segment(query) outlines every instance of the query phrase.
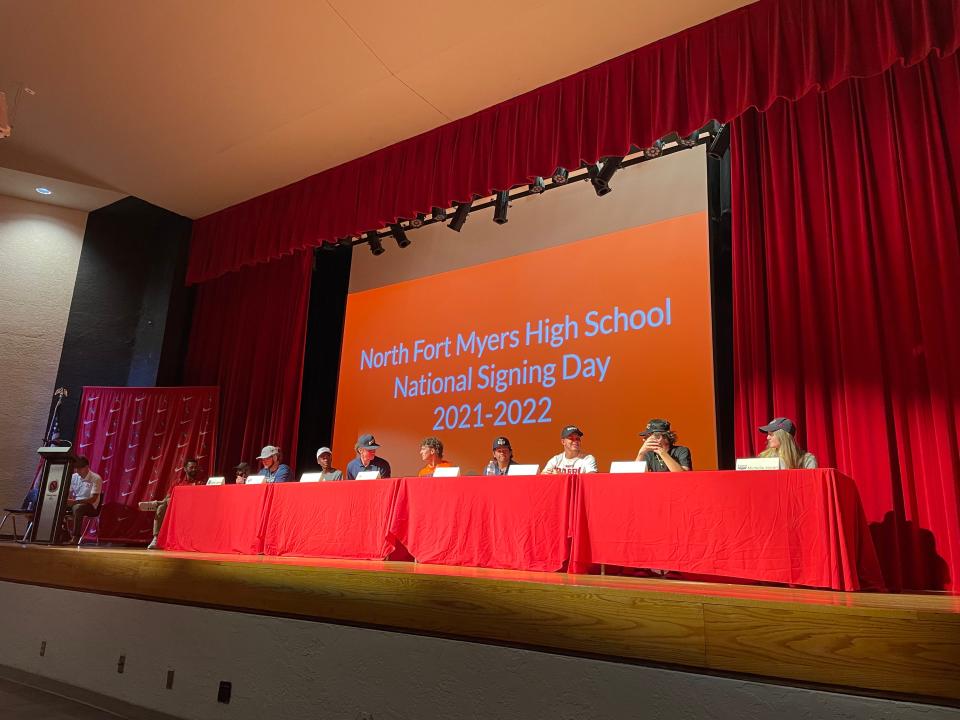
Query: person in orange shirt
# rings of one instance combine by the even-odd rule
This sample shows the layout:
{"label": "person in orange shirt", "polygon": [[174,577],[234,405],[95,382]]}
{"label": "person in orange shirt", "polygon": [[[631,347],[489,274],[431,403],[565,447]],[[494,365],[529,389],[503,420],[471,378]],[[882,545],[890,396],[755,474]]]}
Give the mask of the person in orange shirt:
{"label": "person in orange shirt", "polygon": [[422,460],[427,464],[418,472],[418,476],[433,476],[435,469],[439,466],[449,466],[452,464],[443,458],[443,444],[437,437],[427,437],[422,442],[420,448],[420,453]]}

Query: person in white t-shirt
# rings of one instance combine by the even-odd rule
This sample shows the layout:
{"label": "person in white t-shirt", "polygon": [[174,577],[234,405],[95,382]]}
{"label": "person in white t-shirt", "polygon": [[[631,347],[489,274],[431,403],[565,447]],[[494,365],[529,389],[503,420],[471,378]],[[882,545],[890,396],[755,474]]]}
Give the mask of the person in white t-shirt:
{"label": "person in white t-shirt", "polygon": [[549,459],[541,473],[545,474],[563,474],[596,473],[598,469],[594,456],[581,453],[581,444],[582,432],[577,426],[565,426],[561,432],[561,443],[563,447],[563,452]]}
{"label": "person in white t-shirt", "polygon": [[90,470],[88,458],[80,456],[75,460],[74,467],[75,471],[72,476],[69,496],[67,501],[68,511],[73,515],[73,544],[77,544],[80,539],[84,517],[97,515],[102,493],[102,477],[96,473]]}

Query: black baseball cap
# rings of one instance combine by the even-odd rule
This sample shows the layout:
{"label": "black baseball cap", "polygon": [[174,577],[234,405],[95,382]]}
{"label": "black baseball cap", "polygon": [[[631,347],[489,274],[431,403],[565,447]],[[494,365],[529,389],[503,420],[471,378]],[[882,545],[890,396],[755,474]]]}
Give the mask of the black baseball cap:
{"label": "black baseball cap", "polygon": [[500,436],[493,441],[493,445],[492,449],[496,450],[500,448],[508,448],[513,449],[508,438],[504,436]]}
{"label": "black baseball cap", "polygon": [[570,425],[563,428],[561,432],[561,439],[565,439],[573,435],[577,435],[581,437],[585,434],[576,426]]}
{"label": "black baseball cap", "polygon": [[642,437],[646,437],[654,433],[669,433],[671,430],[671,425],[669,421],[662,419],[654,418],[648,422],[644,430],[638,434]]}
{"label": "black baseball cap", "polygon": [[376,441],[373,434],[364,434],[359,437],[355,446],[355,449],[377,449],[381,446]]}
{"label": "black baseball cap", "polygon": [[771,433],[782,429],[792,435],[796,435],[796,427],[792,420],[784,417],[779,417],[773,419],[767,424],[759,428],[759,431],[765,433]]}

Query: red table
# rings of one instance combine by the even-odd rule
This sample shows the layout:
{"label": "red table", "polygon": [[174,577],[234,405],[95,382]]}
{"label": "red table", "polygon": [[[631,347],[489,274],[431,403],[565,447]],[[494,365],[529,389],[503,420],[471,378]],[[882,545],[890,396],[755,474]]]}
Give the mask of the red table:
{"label": "red table", "polygon": [[254,485],[193,486],[184,485],[174,488],[158,541],[159,547],[168,550],[226,553],[257,554],[262,552],[264,523],[268,513],[271,485]]}
{"label": "red table", "polygon": [[807,471],[651,473],[640,475],[586,475],[579,477],[574,511],[576,517],[570,571],[583,572],[598,564],[680,571],[678,572],[846,590],[884,587],[875,550],[853,481],[833,469]]}
{"label": "red table", "polygon": [[388,540],[388,525],[400,482],[397,478],[355,482],[288,483],[273,485],[271,506],[265,527],[263,552],[268,555],[288,555],[364,559],[385,559],[394,547]]}
{"label": "red table", "polygon": [[561,570],[568,557],[569,522],[573,483],[572,476],[542,475],[439,478],[406,478],[402,479],[389,531],[421,563],[547,571]]}

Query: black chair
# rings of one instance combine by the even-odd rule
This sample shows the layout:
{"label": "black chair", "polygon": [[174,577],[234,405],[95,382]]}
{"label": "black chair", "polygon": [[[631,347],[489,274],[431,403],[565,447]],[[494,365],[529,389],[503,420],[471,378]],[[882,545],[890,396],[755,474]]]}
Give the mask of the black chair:
{"label": "black chair", "polygon": [[[13,539],[17,542],[24,543],[28,539],[32,529],[34,510],[21,508],[4,508],[4,515],[0,523],[0,530],[2,530],[9,518],[12,522],[13,528]],[[27,519],[27,526],[25,531],[21,537],[17,538],[17,518]]]}
{"label": "black chair", "polygon": [[[103,499],[102,496],[96,508],[96,512],[92,515],[84,516],[77,543],[77,547],[81,546],[86,533],[89,529],[90,523],[97,523],[97,527],[99,532],[99,519],[103,505]],[[99,545],[99,535],[95,544]],[[76,518],[74,518],[72,522],[76,523]]]}

